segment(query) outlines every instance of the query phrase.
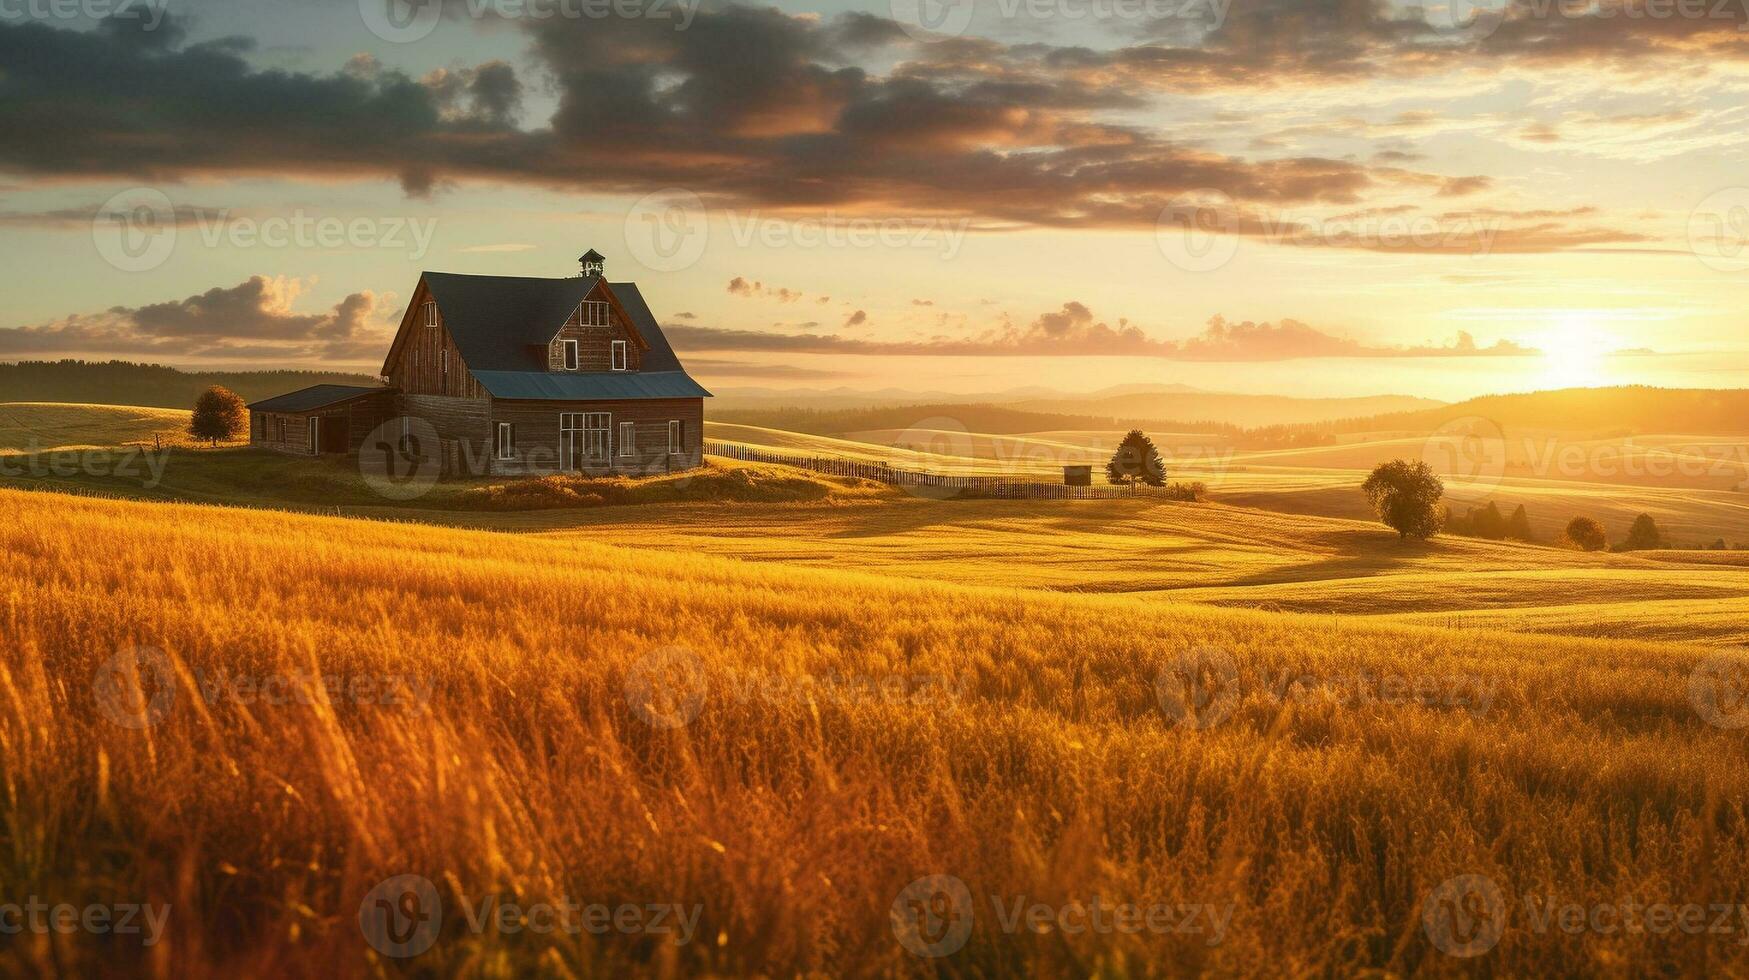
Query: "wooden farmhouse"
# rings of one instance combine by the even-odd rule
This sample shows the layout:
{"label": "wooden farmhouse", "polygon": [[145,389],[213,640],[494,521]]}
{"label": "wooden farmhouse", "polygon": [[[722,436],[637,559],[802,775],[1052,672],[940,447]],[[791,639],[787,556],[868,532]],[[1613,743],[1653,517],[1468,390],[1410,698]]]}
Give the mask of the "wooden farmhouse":
{"label": "wooden farmhouse", "polygon": [[306,455],[356,453],[372,431],[397,418],[401,429],[435,433],[445,474],[526,475],[566,472],[594,474],[670,472],[702,465],[703,399],[711,395],[687,374],[635,284],[607,282],[602,257],[593,250],[582,257],[582,276],[556,279],[423,273],[382,367],[383,385],[372,386],[319,385],[250,404],[252,445]]}

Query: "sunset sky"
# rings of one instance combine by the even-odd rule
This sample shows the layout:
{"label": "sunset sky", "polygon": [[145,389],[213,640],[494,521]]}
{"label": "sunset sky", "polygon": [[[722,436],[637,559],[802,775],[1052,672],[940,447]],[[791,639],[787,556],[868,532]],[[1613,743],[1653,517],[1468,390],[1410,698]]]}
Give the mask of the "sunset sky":
{"label": "sunset sky", "polygon": [[1136,381],[1303,395],[1398,393],[1453,399],[1495,391],[1622,383],[1737,388],[1749,377],[1749,28],[1748,0],[1585,4],[1550,0],[1452,9],[1346,0],[916,0],[759,6],[662,0],[452,0],[433,18],[399,0],[19,1],[0,14],[0,248],[10,271],[0,323],[0,360],[110,356],[187,366],[377,368],[420,270],[564,277],[587,247],[607,254],[610,278],[636,280],[694,374],[711,387],[906,388],[974,393],[1037,385],[1073,391]]}

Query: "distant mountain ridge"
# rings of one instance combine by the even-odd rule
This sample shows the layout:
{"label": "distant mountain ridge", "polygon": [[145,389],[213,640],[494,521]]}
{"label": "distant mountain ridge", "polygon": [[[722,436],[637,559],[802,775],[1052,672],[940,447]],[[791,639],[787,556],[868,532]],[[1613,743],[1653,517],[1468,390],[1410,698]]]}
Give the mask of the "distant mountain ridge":
{"label": "distant mountain ridge", "polygon": [[1346,419],[1318,428],[1337,433],[1388,431],[1429,432],[1449,423],[1473,419],[1485,420],[1505,429],[1540,430],[1607,435],[1657,434],[1738,435],[1749,433],[1749,389],[1677,389],[1635,385],[1604,388],[1576,388],[1513,394],[1484,396],[1431,409]]}

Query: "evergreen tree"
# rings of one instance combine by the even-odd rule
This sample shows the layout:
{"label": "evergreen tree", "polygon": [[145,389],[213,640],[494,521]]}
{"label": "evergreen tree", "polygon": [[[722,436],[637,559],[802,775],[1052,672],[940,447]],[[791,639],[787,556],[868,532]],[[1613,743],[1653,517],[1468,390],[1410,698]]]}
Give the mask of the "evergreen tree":
{"label": "evergreen tree", "polygon": [[1137,480],[1155,487],[1165,486],[1166,470],[1164,462],[1153,442],[1140,430],[1132,430],[1123,439],[1107,466],[1107,478],[1114,484],[1128,484],[1133,487]]}

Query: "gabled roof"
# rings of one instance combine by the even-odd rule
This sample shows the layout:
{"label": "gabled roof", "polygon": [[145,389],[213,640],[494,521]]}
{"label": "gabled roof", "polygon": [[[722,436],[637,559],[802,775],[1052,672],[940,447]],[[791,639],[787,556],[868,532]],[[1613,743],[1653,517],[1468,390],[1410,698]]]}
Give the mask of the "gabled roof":
{"label": "gabled roof", "polygon": [[[604,398],[711,397],[685,371],[635,283],[603,283],[598,275],[553,279],[425,272],[422,278],[467,368],[494,397],[586,400]],[[548,370],[548,345],[577,308],[601,284],[607,295],[624,315],[642,352],[639,371],[610,374],[562,374]]]}
{"label": "gabled roof", "polygon": [[315,410],[370,395],[391,393],[394,389],[382,386],[360,386],[329,384],[320,384],[249,404],[248,409],[259,411],[296,413]]}

